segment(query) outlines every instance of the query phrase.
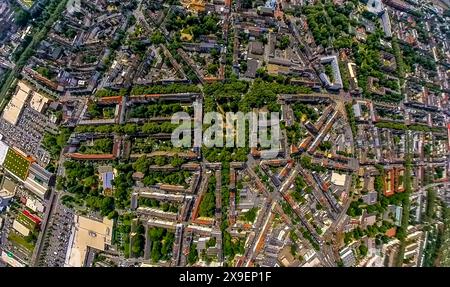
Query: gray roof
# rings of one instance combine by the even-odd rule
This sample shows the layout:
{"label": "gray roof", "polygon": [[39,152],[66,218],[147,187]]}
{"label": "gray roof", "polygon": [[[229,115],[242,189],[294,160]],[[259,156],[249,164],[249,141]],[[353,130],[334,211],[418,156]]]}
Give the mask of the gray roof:
{"label": "gray roof", "polygon": [[251,59],[247,61],[247,71],[245,73],[245,77],[251,78],[255,78],[256,76],[256,71],[258,68],[258,61],[254,59]]}
{"label": "gray roof", "polygon": [[250,53],[257,55],[262,55],[264,52],[264,46],[262,42],[258,41],[253,41],[255,42],[251,42],[250,47]]}
{"label": "gray roof", "polygon": [[392,37],[391,23],[390,20],[387,10],[385,10],[381,15],[381,19],[383,30],[385,34],[386,37]]}
{"label": "gray roof", "polygon": [[[333,72],[334,82],[328,85],[329,90],[330,89],[335,89],[337,90],[343,88],[343,85],[340,71],[339,64],[337,57],[335,55],[331,56],[324,57],[320,59],[322,65],[323,64],[330,64],[332,68]],[[325,74],[326,78],[321,74],[320,77],[323,82],[327,85],[327,83],[326,79],[328,79],[328,82],[330,82],[327,76]]]}

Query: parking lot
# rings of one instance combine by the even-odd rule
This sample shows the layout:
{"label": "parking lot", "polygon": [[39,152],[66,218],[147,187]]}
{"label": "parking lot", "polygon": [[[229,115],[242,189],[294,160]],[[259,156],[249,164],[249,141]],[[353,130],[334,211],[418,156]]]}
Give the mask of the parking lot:
{"label": "parking lot", "polygon": [[69,247],[69,240],[72,230],[74,223],[74,215],[73,211],[61,205],[57,205],[55,213],[52,218],[52,222],[49,228],[49,236],[45,238],[43,250],[42,255],[39,261],[39,266],[58,267],[63,267],[64,265],[66,254]]}
{"label": "parking lot", "polygon": [[25,106],[21,117],[18,125],[25,129],[32,129],[37,132],[36,137],[40,137],[46,131],[57,132],[57,127],[50,121],[48,117],[27,106]]}
{"label": "parking lot", "polygon": [[0,117],[0,129],[4,142],[11,146],[17,146],[25,152],[35,157],[38,163],[44,166],[48,164],[50,160],[50,156],[48,152],[41,147],[41,143],[43,136],[46,131],[55,131],[55,126],[43,115],[26,106],[23,111],[19,121],[16,126],[12,125]]}

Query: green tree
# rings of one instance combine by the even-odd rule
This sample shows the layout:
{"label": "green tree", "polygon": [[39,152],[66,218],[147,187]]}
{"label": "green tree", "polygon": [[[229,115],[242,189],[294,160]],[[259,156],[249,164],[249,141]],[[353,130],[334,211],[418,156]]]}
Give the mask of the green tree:
{"label": "green tree", "polygon": [[359,247],[359,251],[361,256],[364,257],[367,255],[368,251],[368,247],[366,245],[362,244]]}
{"label": "green tree", "polygon": [[161,251],[160,253],[161,247],[161,242],[159,241],[153,241],[152,244],[151,257],[153,262],[155,262],[155,263],[159,261],[161,257]]}
{"label": "green tree", "polygon": [[211,237],[208,241],[206,245],[208,247],[206,248],[213,247],[216,245],[216,239],[215,237]]}
{"label": "green tree", "polygon": [[210,64],[207,66],[207,70],[208,74],[213,75],[215,75],[218,71],[218,65],[216,64],[210,63],[212,64]]}
{"label": "green tree", "polygon": [[243,214],[243,217],[245,221],[250,222],[254,222],[256,218],[257,214],[258,208],[254,207]]}
{"label": "green tree", "polygon": [[153,42],[151,43],[156,45],[160,44],[163,44],[165,42],[165,38],[164,37],[160,31],[155,31],[151,36],[150,41]]}
{"label": "green tree", "polygon": [[17,8],[15,11],[15,21],[17,25],[22,27],[26,26],[30,17],[29,13],[25,11],[20,8]]}
{"label": "green tree", "polygon": [[280,40],[279,47],[281,50],[285,50],[290,44],[290,39],[288,35],[283,35]]}
{"label": "green tree", "polygon": [[170,162],[173,167],[177,167],[177,168],[181,166],[184,162],[184,159],[181,158],[177,155],[175,155],[171,160],[171,162]]}
{"label": "green tree", "polygon": [[108,215],[112,212],[114,211],[114,198],[110,197],[106,197],[102,199],[101,206],[101,214],[104,216]]}
{"label": "green tree", "polygon": [[150,165],[150,163],[147,157],[143,156],[141,157],[139,157],[133,164],[133,169],[139,172],[141,172],[145,174],[148,170]]}
{"label": "green tree", "polygon": [[208,189],[202,200],[200,204],[199,213],[200,216],[205,217],[213,217],[215,212],[215,188],[216,180],[214,177],[210,177],[208,185]]}
{"label": "green tree", "polygon": [[188,262],[191,266],[192,265],[198,261],[198,256],[197,245],[195,244],[191,244],[190,249],[188,256]]}

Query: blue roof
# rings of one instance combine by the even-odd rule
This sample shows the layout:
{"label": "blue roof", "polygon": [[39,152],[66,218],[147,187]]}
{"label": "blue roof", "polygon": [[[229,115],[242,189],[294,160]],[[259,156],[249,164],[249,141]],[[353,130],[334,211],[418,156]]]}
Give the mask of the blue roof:
{"label": "blue roof", "polygon": [[267,2],[266,0],[265,7],[274,9],[276,4],[276,0],[268,0]]}
{"label": "blue roof", "polygon": [[103,187],[104,191],[106,189],[112,189],[112,182],[114,178],[114,176],[113,172],[105,172],[107,173],[102,173],[102,177]]}

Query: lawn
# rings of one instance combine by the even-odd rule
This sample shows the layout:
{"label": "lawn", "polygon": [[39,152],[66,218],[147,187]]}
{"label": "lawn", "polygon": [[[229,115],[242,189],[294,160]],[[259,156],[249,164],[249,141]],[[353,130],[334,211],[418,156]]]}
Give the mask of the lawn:
{"label": "lawn", "polygon": [[26,241],[26,239],[20,235],[14,232],[10,232],[8,239],[11,243],[16,244],[26,249],[30,252],[33,252],[35,246],[33,243]]}
{"label": "lawn", "polygon": [[30,165],[30,162],[24,157],[12,149],[10,148],[7,153],[3,166],[12,173],[18,177],[23,180],[25,180],[28,174],[28,170]]}
{"label": "lawn", "polygon": [[105,139],[97,139],[92,142],[88,141],[83,143],[78,151],[81,153],[86,154],[107,154],[112,152],[114,144],[112,139],[108,138],[103,138]]}
{"label": "lawn", "polygon": [[27,228],[31,231],[33,231],[36,227],[36,223],[34,222],[23,214],[19,214],[16,219],[16,220]]}
{"label": "lawn", "polygon": [[23,0],[21,1],[26,7],[31,8],[33,6],[34,2],[34,0]]}

